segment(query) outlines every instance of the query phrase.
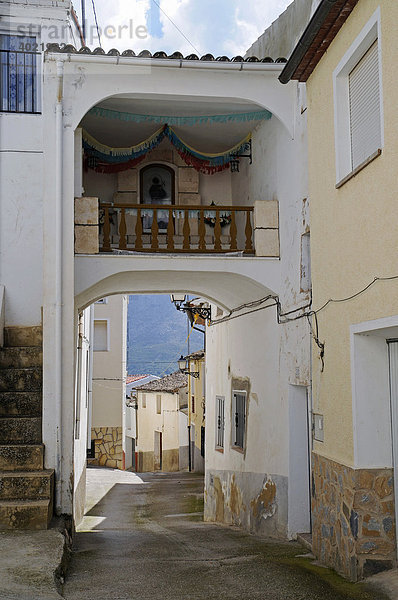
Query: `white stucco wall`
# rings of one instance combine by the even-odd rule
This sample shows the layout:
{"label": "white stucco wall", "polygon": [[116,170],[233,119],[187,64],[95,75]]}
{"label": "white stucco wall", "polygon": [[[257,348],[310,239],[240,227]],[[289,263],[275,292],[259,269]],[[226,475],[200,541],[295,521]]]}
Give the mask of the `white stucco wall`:
{"label": "white stucco wall", "polygon": [[[206,375],[206,497],[205,517],[209,520],[220,519],[220,504],[224,505],[221,520],[242,525],[251,530],[270,535],[294,537],[298,530],[309,530],[308,478],[303,481],[302,476],[308,477],[308,454],[307,403],[300,401],[310,383],[310,341],[308,325],[305,319],[286,324],[277,324],[276,308],[272,307],[207,328]],[[310,294],[300,291],[301,235],[309,231],[306,165],[306,114],[301,112],[302,94],[297,90],[295,113],[295,135],[293,140],[275,117],[259,125],[253,133],[253,165],[243,165],[232,189],[241,199],[246,180],[250,204],[256,200],[275,200],[279,201],[280,279],[278,291],[282,312],[296,309],[308,303]],[[247,442],[243,453],[231,448],[232,410],[232,386],[240,377],[249,387],[247,421]],[[224,452],[215,449],[216,429],[216,395],[225,396],[225,443]],[[296,452],[301,452],[296,475],[292,466]],[[305,502],[304,510],[292,510],[297,502]],[[291,414],[301,415],[295,422]]]}

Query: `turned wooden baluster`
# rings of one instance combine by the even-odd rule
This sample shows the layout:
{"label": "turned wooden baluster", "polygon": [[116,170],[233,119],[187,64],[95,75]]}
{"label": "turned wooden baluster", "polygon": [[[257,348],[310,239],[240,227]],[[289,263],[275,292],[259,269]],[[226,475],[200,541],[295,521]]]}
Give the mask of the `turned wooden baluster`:
{"label": "turned wooden baluster", "polygon": [[125,216],[125,208],[121,208],[121,212],[119,230],[119,249],[124,250],[127,248],[127,244],[126,233],[127,230]]}
{"label": "turned wooden baluster", "polygon": [[152,235],[151,244],[151,249],[156,251],[159,247],[158,238],[158,230],[157,213],[157,209],[153,209],[153,219],[151,231]]}
{"label": "turned wooden baluster", "polygon": [[247,253],[251,253],[253,252],[252,239],[252,235],[251,214],[251,210],[246,210],[246,222],[245,233],[246,237],[245,252]]}
{"label": "turned wooden baluster", "polygon": [[214,245],[214,250],[218,251],[222,251],[221,238],[221,228],[220,215],[220,211],[216,209],[216,221],[214,231],[215,242]]}
{"label": "turned wooden baluster", "polygon": [[185,210],[184,213],[183,235],[183,250],[188,251],[190,248],[190,233],[189,214],[189,210]]}
{"label": "turned wooden baluster", "polygon": [[135,249],[137,250],[141,250],[143,249],[142,236],[142,228],[141,209],[137,207],[137,217],[135,231],[136,238],[135,243]]}
{"label": "turned wooden baluster", "polygon": [[230,234],[230,250],[232,251],[236,251],[237,249],[237,229],[235,217],[236,215],[234,209],[231,213]]}
{"label": "turned wooden baluster", "polygon": [[204,219],[204,210],[200,210],[199,212],[200,216],[198,234],[199,232],[199,250],[204,251],[206,251],[206,244],[205,237],[206,231]]}
{"label": "turned wooden baluster", "polygon": [[104,215],[103,236],[103,243],[102,250],[105,252],[110,252],[111,250],[110,239],[110,226],[109,209],[108,207],[104,207]]}
{"label": "turned wooden baluster", "polygon": [[174,227],[173,212],[172,208],[169,208],[168,215],[167,237],[167,249],[171,251],[175,250],[174,249]]}

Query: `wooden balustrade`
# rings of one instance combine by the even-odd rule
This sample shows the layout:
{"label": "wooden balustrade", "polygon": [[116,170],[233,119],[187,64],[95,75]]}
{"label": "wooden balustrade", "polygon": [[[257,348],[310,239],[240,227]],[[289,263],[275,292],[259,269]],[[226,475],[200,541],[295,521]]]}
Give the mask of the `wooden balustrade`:
{"label": "wooden balustrade", "polygon": [[254,254],[253,239],[253,207],[231,206],[194,206],[127,204],[101,204],[100,252],[110,252],[115,249],[152,253],[224,253],[241,251],[247,254]]}

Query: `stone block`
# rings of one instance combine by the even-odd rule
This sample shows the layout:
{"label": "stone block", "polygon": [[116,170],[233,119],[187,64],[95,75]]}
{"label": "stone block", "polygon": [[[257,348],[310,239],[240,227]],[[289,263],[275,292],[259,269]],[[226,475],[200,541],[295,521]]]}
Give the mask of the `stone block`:
{"label": "stone block", "polygon": [[159,161],[172,163],[173,157],[173,149],[169,142],[163,142],[157,147],[148,153],[146,162],[154,162]]}
{"label": "stone block", "polygon": [[201,205],[201,197],[199,194],[191,193],[179,193],[178,196],[178,204],[182,206],[192,205],[199,206]]}
{"label": "stone block", "polygon": [[125,192],[127,191],[122,192],[121,191],[114,193],[113,198],[114,203],[117,204],[137,204],[137,193],[136,191],[130,192]]}
{"label": "stone block", "polygon": [[130,169],[125,171],[119,172],[117,175],[117,188],[118,192],[136,192],[138,188],[137,184],[138,180],[138,174],[137,169]]}
{"label": "stone block", "polygon": [[4,345],[8,347],[25,347],[42,346],[42,327],[40,326],[24,327],[14,326],[4,328]]}
{"label": "stone block", "polygon": [[270,257],[279,258],[279,233],[278,229],[258,229],[254,231],[254,242],[255,252],[256,256],[265,257]]}
{"label": "stone block", "polygon": [[74,220],[75,224],[80,225],[97,225],[99,221],[98,201],[98,197],[76,197],[75,200],[75,215]]}
{"label": "stone block", "polygon": [[179,193],[193,193],[197,194],[199,191],[199,174],[196,170],[191,167],[180,167],[178,170],[178,189]]}
{"label": "stone block", "polygon": [[99,227],[91,225],[75,225],[75,254],[97,254],[99,251]]}
{"label": "stone block", "polygon": [[176,150],[173,150],[173,162],[176,166],[181,167],[186,167],[188,166],[184,160],[181,157]]}
{"label": "stone block", "polygon": [[254,228],[279,228],[279,205],[278,201],[254,201]]}

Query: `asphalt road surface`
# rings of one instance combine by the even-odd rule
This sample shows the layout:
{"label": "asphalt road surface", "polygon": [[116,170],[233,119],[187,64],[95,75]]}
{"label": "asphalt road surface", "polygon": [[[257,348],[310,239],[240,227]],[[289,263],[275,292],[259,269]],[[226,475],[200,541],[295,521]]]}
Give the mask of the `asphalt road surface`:
{"label": "asphalt road surface", "polygon": [[294,600],[381,600],[385,598],[380,591],[374,592],[361,584],[351,585],[331,571],[313,564],[313,559],[303,556],[308,552],[295,542],[272,542],[248,534],[234,527],[203,523],[203,477],[188,473],[154,473],[140,474],[100,468],[89,468],[87,479],[87,500],[86,515],[76,534],[75,547],[64,589],[65,600]]}

